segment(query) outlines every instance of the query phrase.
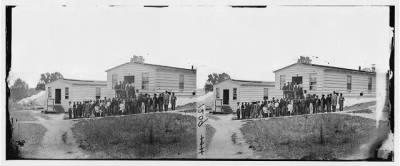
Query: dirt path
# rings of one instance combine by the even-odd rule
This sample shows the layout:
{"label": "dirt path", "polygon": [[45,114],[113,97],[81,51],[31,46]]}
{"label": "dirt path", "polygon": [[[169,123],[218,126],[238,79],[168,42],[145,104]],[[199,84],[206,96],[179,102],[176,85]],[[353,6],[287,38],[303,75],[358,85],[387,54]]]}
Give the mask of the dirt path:
{"label": "dirt path", "polygon": [[34,117],[38,119],[38,123],[44,126],[47,130],[45,134],[39,147],[38,152],[30,157],[37,159],[69,159],[86,158],[87,156],[81,151],[76,142],[71,129],[75,121],[67,120],[63,120],[64,114],[48,114],[49,119],[45,119],[36,114]]}
{"label": "dirt path", "polygon": [[242,159],[251,158],[255,158],[254,154],[247,143],[246,143],[240,130],[241,126],[243,122],[235,120],[232,120],[233,115],[218,115],[219,120],[209,119],[208,124],[212,125],[216,130],[215,134],[212,139],[210,144],[210,148],[206,151],[206,158],[215,158],[222,159],[233,158],[237,159],[238,158]]}

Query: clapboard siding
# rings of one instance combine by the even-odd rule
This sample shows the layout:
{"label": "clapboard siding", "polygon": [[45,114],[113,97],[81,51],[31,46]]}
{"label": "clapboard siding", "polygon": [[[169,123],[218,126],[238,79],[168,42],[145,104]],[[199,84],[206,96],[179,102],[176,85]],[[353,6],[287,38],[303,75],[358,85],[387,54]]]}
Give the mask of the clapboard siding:
{"label": "clapboard siding", "polygon": [[[134,85],[135,89],[139,90],[139,92],[146,93],[153,93],[156,86],[156,70],[153,66],[149,66],[141,64],[135,63],[129,63],[127,64],[122,66],[114,69],[107,72],[107,81],[108,85],[107,88],[114,92],[107,91],[109,96],[107,97],[114,97],[115,93],[112,86],[112,75],[117,73],[118,77],[117,77],[118,82],[121,81],[123,82],[124,78],[124,76],[135,76]],[[143,73],[145,73],[148,72],[149,74],[149,89],[147,90],[142,89],[142,77]]]}
{"label": "clapboard siding", "polygon": [[[64,108],[68,108],[65,106],[68,106],[69,100],[66,100],[65,97],[65,88],[68,87],[71,95],[71,87],[72,85],[66,82],[59,80],[56,81],[49,84],[46,84],[46,95],[47,99],[53,99],[51,100],[55,101],[55,89],[61,89],[61,104]],[[49,86],[51,89],[51,97],[49,98],[48,94],[48,90]]]}
{"label": "clapboard siding", "polygon": [[[166,90],[174,92],[177,96],[188,96],[192,95],[192,93],[196,91],[196,73],[193,69],[193,71],[181,70],[167,70],[165,69],[159,68],[157,69],[156,88],[162,90]],[[179,86],[179,79],[180,75],[184,75],[184,89],[180,89]]]}
{"label": "clapboard siding", "polygon": [[[93,86],[88,87],[78,86],[72,86],[74,87],[70,90],[71,92],[71,98],[69,98],[73,101],[77,101],[92,100],[96,100],[96,89],[97,87],[91,87]],[[107,87],[105,85],[104,87],[98,87],[98,88],[102,89]],[[100,98],[102,99],[103,97],[101,93],[100,94]]]}
{"label": "clapboard siding", "polygon": [[263,100],[264,94],[264,87],[241,87],[239,88],[238,89],[238,93],[239,97],[238,97],[240,102],[246,102],[259,101]]}
{"label": "clapboard siding", "polygon": [[[55,100],[55,89],[61,89],[61,104],[64,108],[65,109],[67,108],[70,101],[73,102],[81,101],[96,100],[96,87],[98,87],[102,89],[107,89],[107,86],[103,84],[104,85],[97,84],[85,85],[85,83],[80,84],[71,83],[67,81],[59,80],[56,81],[46,85],[46,96],[49,100],[48,95],[48,87],[52,88],[51,89],[51,99]],[[67,100],[65,97],[65,88],[68,87],[69,89],[69,97]],[[106,97],[101,92],[100,97],[102,98]]]}
{"label": "clapboard siding", "polygon": [[[220,98],[218,99],[223,99],[223,90],[228,89],[229,91],[229,105],[234,111],[237,107],[237,103],[240,102],[248,102],[263,101],[264,99],[264,88],[268,88],[268,96],[270,99],[279,97],[279,93],[273,85],[271,86],[243,86],[236,84],[229,80],[228,80],[215,85],[214,86],[214,98],[216,98],[217,94],[219,91]],[[237,98],[235,101],[233,98],[233,89],[237,87]]]}
{"label": "clapboard siding", "polygon": [[[359,73],[354,72],[338,71],[330,70],[326,70],[325,73],[325,80],[324,93],[331,93],[334,91],[341,93],[346,96],[359,96],[361,92],[366,96],[374,96],[376,92],[376,76],[371,74]],[[348,74],[352,76],[352,82],[351,86],[352,86],[351,90],[347,90],[347,78]],[[372,89],[368,91],[368,80],[370,76],[372,79]]]}
{"label": "clapboard siding", "polygon": [[[128,63],[117,68],[112,69],[107,71],[108,90],[105,90],[105,93],[110,97],[116,96],[115,93],[111,86],[112,84],[112,74],[118,74],[118,81],[123,81],[125,75],[126,76],[131,75],[135,76],[135,80],[134,84],[135,88],[139,90],[139,92],[152,94],[157,93],[163,92],[167,90],[170,91],[175,92],[175,95],[180,96],[191,96],[196,89],[196,70],[191,70],[175,68],[162,67],[154,65],[150,65],[134,63]],[[142,73],[149,72],[149,90],[142,90]],[[179,89],[179,77],[180,73],[184,75],[184,90]]]}
{"label": "clapboard siding", "polygon": [[[229,80],[222,82],[214,86],[214,99],[217,99],[217,93],[220,93],[219,94],[219,99],[223,99],[223,91],[224,89],[228,89],[229,91],[229,105],[232,109],[236,109],[237,106],[236,106],[239,99],[239,94],[236,95],[238,95],[236,100],[233,100],[233,88],[238,88],[237,93],[239,93],[239,85],[233,83]],[[217,91],[218,88],[218,92]]]}
{"label": "clapboard siding", "polygon": [[[322,92],[323,91],[324,83],[324,70],[320,68],[301,64],[297,64],[290,67],[275,72],[275,87],[276,89],[279,93],[279,98],[283,97],[283,92],[280,88],[280,77],[281,75],[285,75],[285,82],[292,82],[292,77],[299,76],[303,77],[302,78],[303,84],[303,90],[307,90],[308,92],[309,93],[314,94],[318,94]],[[316,74],[317,82],[317,89],[315,90],[310,90],[310,74],[314,74],[315,73]]]}

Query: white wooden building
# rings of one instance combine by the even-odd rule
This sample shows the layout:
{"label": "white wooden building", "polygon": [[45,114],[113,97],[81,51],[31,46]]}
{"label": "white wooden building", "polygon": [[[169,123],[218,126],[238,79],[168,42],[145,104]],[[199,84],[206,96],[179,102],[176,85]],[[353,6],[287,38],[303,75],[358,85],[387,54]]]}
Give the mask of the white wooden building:
{"label": "white wooden building", "polygon": [[274,71],[275,75],[275,86],[280,92],[279,94],[281,98],[283,95],[282,87],[289,82],[294,82],[302,84],[303,90],[307,90],[307,94],[315,94],[320,97],[322,94],[326,94],[334,92],[342,93],[345,97],[353,97],[360,96],[360,93],[367,97],[374,97],[376,93],[376,73],[374,67],[372,67],[372,71],[367,71],[351,69],[313,64],[298,63],[294,63]]}
{"label": "white wooden building", "polygon": [[222,105],[229,105],[232,109],[236,110],[237,104],[239,102],[250,102],[263,101],[267,96],[269,100],[276,96],[280,93],[275,87],[275,82],[254,81],[242,80],[238,80],[232,79],[230,80],[226,80],[214,85],[214,96],[216,100],[222,99]]}
{"label": "white wooden building", "polygon": [[192,68],[190,69],[159,65],[146,63],[142,60],[138,60],[136,56],[130,60],[132,61],[117,66],[110,69],[106,70],[107,74],[107,88],[106,95],[110,97],[115,97],[115,92],[114,88],[117,83],[125,81],[134,84],[135,90],[137,90],[141,93],[146,93],[151,94],[163,92],[167,91],[174,92],[176,96],[180,96],[191,97],[195,95],[196,89],[196,69]]}
{"label": "white wooden building", "polygon": [[46,93],[48,101],[50,105],[60,105],[64,107],[62,108],[67,108],[70,100],[72,102],[77,101],[84,101],[100,99],[104,99],[104,92],[107,87],[107,81],[80,80],[70,79],[59,79],[55,81],[47,84],[46,85]]}

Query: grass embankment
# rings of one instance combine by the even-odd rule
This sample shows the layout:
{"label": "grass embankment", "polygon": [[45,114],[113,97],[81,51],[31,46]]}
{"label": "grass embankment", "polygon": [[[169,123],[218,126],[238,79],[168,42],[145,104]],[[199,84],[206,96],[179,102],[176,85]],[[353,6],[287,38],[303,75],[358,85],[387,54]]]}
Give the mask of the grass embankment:
{"label": "grass embankment", "polygon": [[216,131],[216,129],[210,125],[208,124],[204,125],[206,126],[206,149],[209,149],[210,144],[213,137]]}
{"label": "grass embankment", "polygon": [[80,147],[91,154],[90,158],[99,159],[105,159],[109,158],[118,159],[149,158],[196,158],[196,122],[195,117],[177,114],[165,113],[158,114],[141,114],[118,117],[109,117],[98,119],[93,119],[83,120],[73,126],[72,130]]}
{"label": "grass embankment", "polygon": [[14,140],[16,141],[20,141],[24,140],[25,142],[20,151],[19,157],[24,158],[30,158],[30,156],[34,156],[38,151],[41,142],[44,136],[46,131],[47,131],[46,128],[39,124],[31,123],[22,123],[18,124],[14,124]]}
{"label": "grass embankment", "polygon": [[360,113],[371,114],[374,112],[372,110],[368,109],[360,109],[362,110],[350,111],[350,113]]}
{"label": "grass embankment", "polygon": [[368,107],[376,105],[376,101],[372,101],[368,102],[360,103],[349,106],[346,106],[342,109],[345,111],[350,110],[354,110],[367,109]]}
{"label": "grass embankment", "polygon": [[34,121],[38,120],[38,119],[34,117],[33,112],[25,110],[20,110],[22,111],[10,111],[10,117],[14,122],[17,121]]}
{"label": "grass embankment", "polygon": [[19,151],[18,157],[22,158],[26,158],[32,156],[34,156],[37,152],[41,142],[44,136],[46,131],[47,131],[45,127],[39,124],[30,122],[39,120],[34,116],[34,112],[27,110],[22,110],[22,108],[15,105],[10,105],[10,118],[12,119],[13,135],[12,141],[17,142],[15,141],[24,142]]}
{"label": "grass embankment", "polygon": [[176,110],[181,110],[181,112],[189,113],[193,113],[196,112],[196,102],[190,102],[192,103],[188,103],[184,105],[178,106],[177,105]]}
{"label": "grass embankment", "polygon": [[360,117],[340,114],[318,114],[320,115],[299,116],[284,118],[275,118],[268,120],[249,121],[241,129],[242,133],[252,149],[264,159],[291,159],[314,160],[332,160],[345,158],[359,151],[362,144],[371,143],[371,140],[382,140],[381,136],[386,136],[389,129],[388,122],[384,121],[380,121],[380,128],[375,128],[376,121]]}

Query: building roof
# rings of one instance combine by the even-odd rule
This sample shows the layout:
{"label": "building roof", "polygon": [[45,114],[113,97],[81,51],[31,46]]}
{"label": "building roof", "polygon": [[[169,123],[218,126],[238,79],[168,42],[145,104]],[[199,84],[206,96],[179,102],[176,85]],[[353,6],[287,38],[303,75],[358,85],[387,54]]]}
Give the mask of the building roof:
{"label": "building roof", "polygon": [[293,64],[283,67],[272,72],[276,72],[287,68],[295,65],[300,64],[305,65],[318,67],[330,69],[342,70],[355,72],[366,73],[376,73],[374,72],[365,71],[361,70],[351,69],[339,67],[331,66],[322,65],[314,64],[297,63],[296,63],[293,63]]}
{"label": "building roof", "polygon": [[[191,70],[193,69],[183,68],[177,67],[167,66],[154,64],[146,63],[133,63],[135,64],[139,64],[151,66],[160,67],[175,69],[184,70],[196,71],[196,69]],[[126,65],[131,64],[131,62],[127,62],[125,63],[124,63],[120,65],[114,67],[106,70],[106,72],[110,71],[115,69]]]}
{"label": "building roof", "polygon": [[91,80],[84,80],[72,79],[68,79],[64,78],[61,80],[63,80],[71,82],[83,82],[98,83],[107,83],[107,81],[103,81]]}
{"label": "building roof", "polygon": [[[275,82],[259,81],[248,80],[244,80],[230,79],[231,80],[227,80],[223,81],[223,82],[228,81],[229,81],[240,86],[275,86]],[[216,84],[217,85],[221,83],[223,83],[221,82]]]}
{"label": "building roof", "polygon": [[103,81],[89,80],[84,80],[72,79],[62,78],[47,84],[48,85],[53,83],[56,82],[60,81],[76,85],[101,85],[105,86],[107,85],[107,81]]}

